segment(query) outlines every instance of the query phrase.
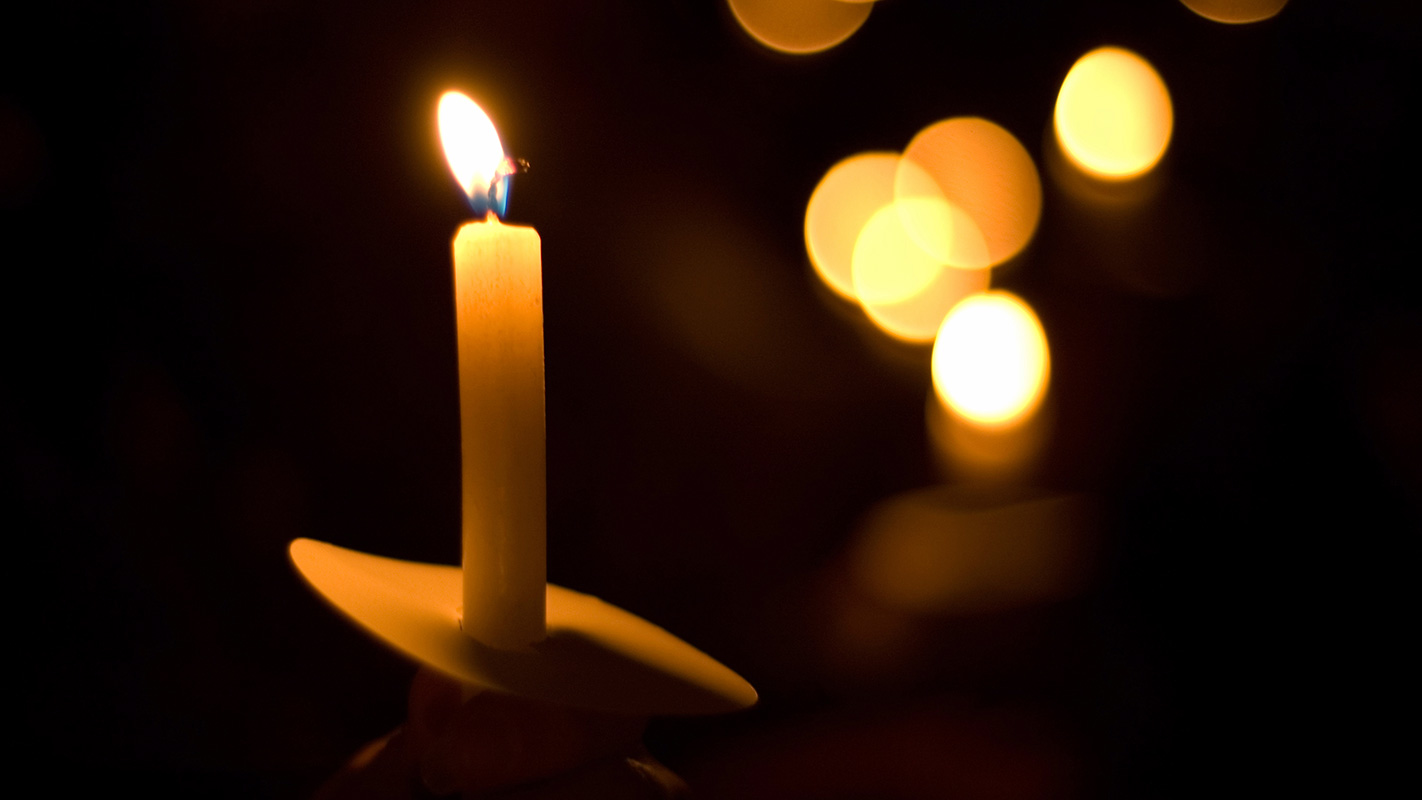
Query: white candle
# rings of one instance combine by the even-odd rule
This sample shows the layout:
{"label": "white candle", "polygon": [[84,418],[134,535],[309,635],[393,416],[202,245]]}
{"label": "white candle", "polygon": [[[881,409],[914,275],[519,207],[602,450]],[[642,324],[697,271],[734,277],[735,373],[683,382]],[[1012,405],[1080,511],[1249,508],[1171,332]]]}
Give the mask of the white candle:
{"label": "white candle", "polygon": [[[466,634],[485,645],[514,650],[544,639],[546,634],[546,463],[540,238],[534,228],[502,224],[492,209],[485,220],[462,225],[453,242],[461,416],[463,584],[462,628]],[[489,120],[468,97],[450,92],[440,99],[440,130],[452,170],[478,209],[500,205],[489,200],[500,179],[496,172],[505,155]]]}
{"label": "white candle", "polygon": [[383,558],[305,539],[291,543],[291,560],[310,585],[342,612],[392,646],[424,664],[467,684],[466,693],[485,688],[530,700],[590,710],[632,715],[717,713],[745,708],[757,702],[755,690],[735,673],[659,627],[590,596],[546,584],[546,475],[540,239],[532,228],[505,225],[495,216],[503,211],[506,158],[488,117],[466,97],[450,92],[440,100],[439,125],[453,171],[482,221],[462,225],[453,242],[461,419],[463,564],[462,569]]}

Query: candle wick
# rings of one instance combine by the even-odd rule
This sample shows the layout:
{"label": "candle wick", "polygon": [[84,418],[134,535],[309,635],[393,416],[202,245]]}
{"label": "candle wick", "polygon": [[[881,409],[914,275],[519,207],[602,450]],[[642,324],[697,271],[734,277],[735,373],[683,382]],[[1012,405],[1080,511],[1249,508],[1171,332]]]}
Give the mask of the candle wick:
{"label": "candle wick", "polygon": [[518,174],[530,172],[530,165],[528,161],[524,159],[505,156],[495,171],[495,180],[508,176]]}
{"label": "candle wick", "polygon": [[486,186],[469,194],[468,199],[475,213],[484,213],[486,217],[493,216],[501,217],[506,214],[510,189],[510,179],[513,175],[529,171],[529,161],[505,156],[499,163]]}

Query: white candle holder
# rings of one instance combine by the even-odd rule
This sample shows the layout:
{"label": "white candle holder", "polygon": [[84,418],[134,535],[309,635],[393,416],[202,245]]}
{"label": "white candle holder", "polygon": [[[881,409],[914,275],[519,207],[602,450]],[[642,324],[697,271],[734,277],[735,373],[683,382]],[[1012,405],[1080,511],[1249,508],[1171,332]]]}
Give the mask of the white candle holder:
{"label": "white candle holder", "polygon": [[642,715],[691,715],[724,713],[748,708],[758,700],[754,688],[739,675],[664,629],[597,598],[554,585],[547,584],[547,637],[522,649],[498,649],[480,643],[460,629],[462,572],[458,567],[411,562],[371,555],[308,539],[296,539],[289,548],[293,563],[312,588],[344,615],[393,648],[423,664],[466,683],[521,697],[591,710]]}

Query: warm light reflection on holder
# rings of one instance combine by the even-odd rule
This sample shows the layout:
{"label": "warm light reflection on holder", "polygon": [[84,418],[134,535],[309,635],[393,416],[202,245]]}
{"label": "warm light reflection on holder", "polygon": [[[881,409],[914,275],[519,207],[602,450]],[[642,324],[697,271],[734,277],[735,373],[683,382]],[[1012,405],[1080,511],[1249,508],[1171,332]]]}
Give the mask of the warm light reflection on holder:
{"label": "warm light reflection on holder", "polygon": [[635,714],[720,714],[754,705],[757,693],[740,676],[663,629],[594,597],[549,584],[547,588],[547,638],[525,649],[505,650],[488,646],[466,636],[460,627],[461,570],[457,567],[419,563],[374,556],[307,539],[297,539],[290,547],[291,558],[305,579],[340,612],[391,647],[438,671],[475,686],[542,701],[597,710]]}
{"label": "warm light reflection on holder", "polygon": [[452,171],[475,210],[488,219],[464,225],[454,240],[456,313],[459,342],[464,535],[463,568],[410,562],[370,555],[311,540],[298,538],[288,549],[294,566],[313,589],[348,618],[403,654],[467,684],[545,702],[637,715],[722,713],[748,707],[757,701],[756,691],[740,676],[665,630],[595,598],[548,584],[544,581],[545,503],[541,258],[538,235],[532,228],[504,225],[496,219],[506,203],[509,166],[491,122],[471,99],[452,91],[441,98],[438,117]]}

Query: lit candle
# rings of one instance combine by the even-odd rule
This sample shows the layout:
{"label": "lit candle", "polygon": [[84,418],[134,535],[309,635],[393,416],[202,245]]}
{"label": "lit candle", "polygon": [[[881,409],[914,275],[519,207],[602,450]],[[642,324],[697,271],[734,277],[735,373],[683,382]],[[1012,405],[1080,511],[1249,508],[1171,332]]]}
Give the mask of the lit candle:
{"label": "lit candle", "polygon": [[439,100],[439,128],[453,172],[482,221],[462,225],[453,242],[461,417],[463,567],[459,568],[390,559],[307,539],[293,540],[289,553],[296,569],[323,598],[378,638],[428,667],[472,686],[557,705],[629,715],[721,713],[748,707],[757,701],[756,691],[739,675],[660,627],[591,596],[546,583],[546,475],[540,239],[533,229],[500,223],[511,165],[487,116],[468,97],[449,92]]}
{"label": "lit candle", "polygon": [[460,398],[462,473],[462,629],[469,637],[497,649],[517,649],[545,639],[546,631],[546,461],[540,238],[532,227],[505,225],[498,220],[506,200],[507,160],[491,121],[470,98],[450,91],[440,99],[438,115],[441,138],[452,171],[475,208],[487,218],[461,226],[453,242]]}

